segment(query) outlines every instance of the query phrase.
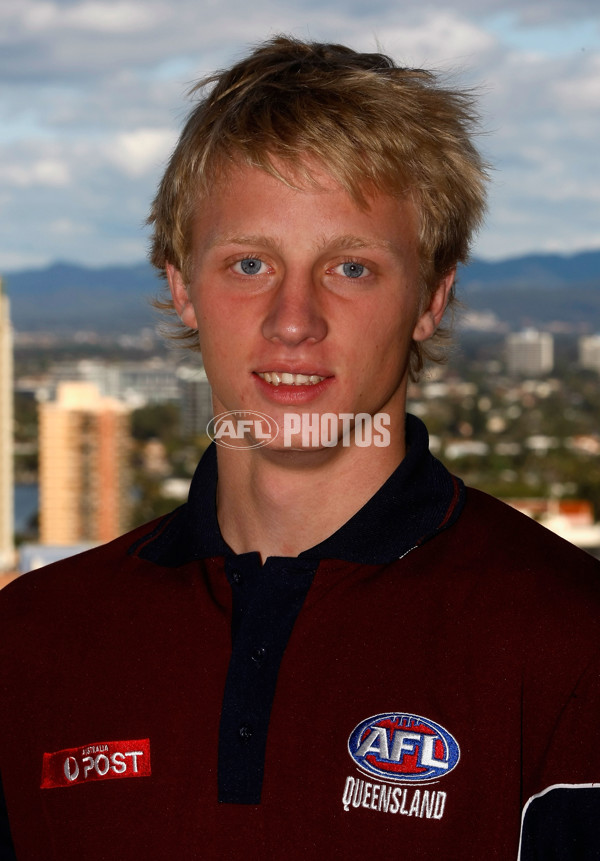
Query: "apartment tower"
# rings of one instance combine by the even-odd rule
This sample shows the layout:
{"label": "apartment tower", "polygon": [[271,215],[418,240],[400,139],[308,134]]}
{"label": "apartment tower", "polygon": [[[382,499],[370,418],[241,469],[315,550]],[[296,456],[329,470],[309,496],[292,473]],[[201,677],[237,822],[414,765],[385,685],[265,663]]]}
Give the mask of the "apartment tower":
{"label": "apartment tower", "polygon": [[116,399],[102,397],[94,384],[82,382],[64,382],[58,385],[56,400],[40,404],[40,543],[48,545],[75,545],[83,543],[101,543],[111,540],[128,529],[129,497],[129,454],[130,448],[129,409]]}
{"label": "apartment tower", "polygon": [[506,339],[506,354],[507,366],[509,373],[518,375],[535,377],[544,375],[552,372],[554,365],[554,343],[552,335],[546,332],[542,332],[532,329],[527,329],[521,332],[508,335]]}
{"label": "apartment tower", "polygon": [[2,280],[0,277],[0,570],[11,569],[14,565],[14,534],[13,433],[13,384],[12,337],[9,300],[3,288]]}
{"label": "apartment tower", "polygon": [[595,371],[600,373],[600,335],[596,334],[597,335],[583,336],[579,339],[579,362],[582,368]]}

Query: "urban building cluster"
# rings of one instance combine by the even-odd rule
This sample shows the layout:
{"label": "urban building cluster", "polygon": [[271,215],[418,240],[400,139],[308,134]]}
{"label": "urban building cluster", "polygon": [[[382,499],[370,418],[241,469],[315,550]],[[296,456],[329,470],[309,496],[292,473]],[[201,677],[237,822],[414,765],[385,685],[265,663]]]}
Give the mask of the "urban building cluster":
{"label": "urban building cluster", "polygon": [[[520,332],[508,334],[506,338],[506,359],[507,371],[514,375],[537,377],[552,373],[554,366],[554,339],[552,334],[548,332],[541,332],[530,328]],[[581,368],[600,373],[600,334],[580,336],[578,340],[578,363]]]}
{"label": "urban building cluster", "polygon": [[[132,419],[141,409],[174,407],[181,441],[201,438],[212,415],[210,388],[202,366],[187,366],[172,355],[136,361],[97,358],[57,361],[38,373],[13,377],[13,353],[9,302],[0,284],[0,571],[28,570],[91,545],[110,540],[131,526],[135,494],[144,495],[150,485],[136,488],[132,465]],[[531,329],[505,334],[502,360],[490,361],[475,381],[453,370],[439,371],[411,387],[409,409],[424,418],[431,432],[433,449],[471,484],[484,487],[591,552],[600,552],[600,526],[595,521],[594,498],[569,498],[581,491],[581,482],[552,479],[552,467],[561,449],[584,462],[600,454],[600,436],[594,423],[571,421],[578,405],[560,404],[566,388],[553,373],[555,362],[554,338],[550,333]],[[37,482],[39,486],[39,540],[22,543],[17,557],[14,540],[13,392],[34,402],[37,413]],[[149,480],[159,482],[168,505],[185,494],[199,448],[177,452],[186,462],[185,469],[173,470],[163,439],[151,437],[145,441],[139,467]],[[578,367],[600,375],[600,334],[579,338]],[[564,428],[553,433],[538,420],[544,403],[564,412]],[[482,464],[493,464],[496,484],[490,487]]]}
{"label": "urban building cluster", "polygon": [[[0,307],[0,348],[2,355],[2,372],[0,384],[0,431],[4,443],[0,463],[0,571],[30,570],[99,543],[111,540],[131,527],[133,500],[131,416],[137,410],[150,406],[176,405],[182,437],[202,436],[212,415],[210,388],[203,368],[182,365],[173,358],[157,358],[141,361],[110,361],[99,359],[86,359],[55,362],[44,373],[13,378],[12,347],[8,299],[3,295]],[[34,402],[37,415],[37,479],[39,506],[38,541],[23,543],[15,553],[13,504],[14,492],[13,454],[28,450],[29,443],[13,445],[13,392]],[[186,492],[187,482],[171,477],[161,440],[151,440],[144,446],[143,467],[150,475],[160,475],[164,480],[166,494],[178,499]]]}
{"label": "urban building cluster", "polygon": [[528,330],[507,335],[497,358],[469,359],[423,379],[409,388],[409,410],[423,418],[429,429],[432,450],[469,484],[501,498],[572,542],[600,557],[600,428],[597,423],[600,410],[599,365],[591,364],[585,353],[590,344],[600,343],[600,336],[578,338],[576,357],[560,356],[559,367],[555,367],[554,340],[550,334]]}

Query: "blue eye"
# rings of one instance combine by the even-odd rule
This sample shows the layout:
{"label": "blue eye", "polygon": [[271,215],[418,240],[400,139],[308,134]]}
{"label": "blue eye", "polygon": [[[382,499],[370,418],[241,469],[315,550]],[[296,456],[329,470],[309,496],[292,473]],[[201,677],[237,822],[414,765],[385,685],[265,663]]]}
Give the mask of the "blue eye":
{"label": "blue eye", "polygon": [[343,271],[345,276],[351,278],[358,278],[364,274],[365,268],[363,265],[353,262],[347,262],[343,264]]}
{"label": "blue eye", "polygon": [[238,272],[237,266],[246,275],[253,275],[259,273],[264,263],[260,259],[249,257],[241,260],[234,264],[234,268]]}
{"label": "blue eye", "polygon": [[370,274],[370,270],[365,266],[355,261],[347,261],[335,267],[333,271],[337,274],[342,275],[347,278],[358,279]]}

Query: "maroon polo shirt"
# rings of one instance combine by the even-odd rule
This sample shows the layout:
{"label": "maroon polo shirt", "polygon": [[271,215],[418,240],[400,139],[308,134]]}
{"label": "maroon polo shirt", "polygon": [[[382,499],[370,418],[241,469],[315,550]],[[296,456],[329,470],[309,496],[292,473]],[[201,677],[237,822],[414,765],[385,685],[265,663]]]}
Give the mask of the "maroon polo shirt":
{"label": "maroon polo shirt", "polygon": [[[176,511],[109,544],[18,579],[0,592],[0,767],[14,850],[19,861],[242,859],[396,858],[477,861],[484,859],[598,858],[600,751],[595,741],[600,711],[600,564],[493,498],[465,488],[429,453],[424,425],[409,416],[407,458],[368,504],[328,540],[294,558],[270,558],[261,566],[258,554],[235,555],[221,538],[215,512],[216,456],[210,449],[199,465],[187,503]],[[6,835],[2,858],[14,857]]]}

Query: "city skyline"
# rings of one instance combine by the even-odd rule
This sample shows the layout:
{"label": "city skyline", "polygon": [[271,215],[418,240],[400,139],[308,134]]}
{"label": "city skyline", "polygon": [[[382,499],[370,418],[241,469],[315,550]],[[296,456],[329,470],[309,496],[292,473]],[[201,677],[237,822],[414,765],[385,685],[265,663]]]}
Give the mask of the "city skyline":
{"label": "city skyline", "polygon": [[184,95],[194,80],[244,54],[252,43],[281,31],[309,39],[345,42],[360,50],[384,50],[401,63],[437,69],[457,84],[478,89],[483,116],[481,148],[493,166],[490,216],[474,248],[474,255],[488,259],[516,256],[534,251],[568,253],[600,247],[600,183],[596,153],[600,124],[600,12],[593,0],[552,0],[548,3],[457,0],[450,10],[441,0],[427,0],[416,7],[396,0],[380,0],[375,4],[326,0],[317,7],[298,0],[258,0],[250,18],[237,0],[201,10],[190,0],[150,0],[142,6],[123,0],[27,0],[0,8],[1,58],[0,188],[1,214],[0,271],[7,273],[64,259],[91,265],[137,262],[145,257],[147,234],[143,223],[158,179],[190,104]]}

